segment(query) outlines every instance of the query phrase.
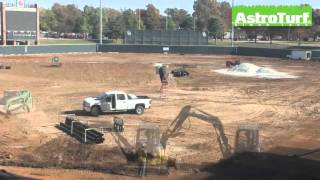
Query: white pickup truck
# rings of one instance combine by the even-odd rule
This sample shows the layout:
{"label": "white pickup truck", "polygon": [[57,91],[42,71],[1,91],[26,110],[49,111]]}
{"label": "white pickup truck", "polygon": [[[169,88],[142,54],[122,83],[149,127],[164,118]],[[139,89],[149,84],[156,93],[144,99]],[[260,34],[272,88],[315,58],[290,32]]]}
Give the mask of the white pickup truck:
{"label": "white pickup truck", "polygon": [[144,113],[144,109],[149,108],[150,108],[152,100],[149,97],[145,96],[136,96],[132,94],[126,94],[125,92],[119,91],[113,91],[109,92],[106,92],[96,97],[88,97],[84,99],[83,106],[83,110],[87,112],[90,112],[92,116],[97,116],[101,114],[101,113],[120,112],[125,112],[132,111],[139,115],[141,115]]}

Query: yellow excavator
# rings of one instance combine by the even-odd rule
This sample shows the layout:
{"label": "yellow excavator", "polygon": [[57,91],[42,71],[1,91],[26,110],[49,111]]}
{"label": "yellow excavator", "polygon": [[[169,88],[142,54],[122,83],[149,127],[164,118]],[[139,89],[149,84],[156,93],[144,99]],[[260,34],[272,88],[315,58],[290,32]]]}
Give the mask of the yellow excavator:
{"label": "yellow excavator", "polygon": [[[139,129],[136,138],[136,152],[144,152],[141,154],[152,154],[148,156],[163,159],[167,159],[164,153],[167,145],[167,141],[171,138],[177,136],[182,128],[183,123],[189,118],[196,118],[206,122],[212,125],[216,134],[216,136],[223,158],[228,158],[234,153],[244,152],[245,151],[256,152],[260,152],[259,132],[258,125],[252,124],[240,125],[236,131],[235,140],[235,146],[233,152],[228,140],[228,139],[225,133],[223,124],[219,118],[208,113],[188,105],[183,108],[175,119],[170,125],[168,129],[160,137],[159,130],[153,130],[156,128],[148,128],[144,127]],[[148,134],[142,138],[141,134]]]}

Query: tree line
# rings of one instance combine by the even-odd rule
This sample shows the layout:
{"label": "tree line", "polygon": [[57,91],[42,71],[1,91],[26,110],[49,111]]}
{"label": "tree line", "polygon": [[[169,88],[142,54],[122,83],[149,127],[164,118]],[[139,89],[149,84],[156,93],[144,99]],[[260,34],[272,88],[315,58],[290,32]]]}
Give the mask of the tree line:
{"label": "tree line", "polygon": [[[216,0],[195,0],[192,14],[183,9],[173,8],[168,8],[164,11],[164,15],[160,14],[159,9],[152,4],[148,4],[144,9],[130,9],[120,10],[109,8],[102,8],[103,36],[112,39],[123,38],[125,32],[129,30],[188,30],[205,31],[209,32],[209,36],[213,38],[223,38],[225,32],[230,32],[231,26],[231,5],[226,1],[219,2]],[[93,39],[99,38],[100,14],[100,9],[92,6],[85,6],[81,10],[76,5],[72,4],[66,5],[55,3],[50,9],[41,9],[40,14],[40,28],[42,31],[62,33],[81,33],[89,35]],[[289,40],[301,38],[305,36],[311,36],[315,38],[320,35],[320,9],[315,9],[313,14],[314,16],[314,26],[307,28],[286,28],[272,27],[268,28],[260,27],[252,27],[236,28],[236,38],[243,38],[242,36],[247,38],[256,40],[259,36],[271,40],[273,36],[279,35],[285,37]]]}

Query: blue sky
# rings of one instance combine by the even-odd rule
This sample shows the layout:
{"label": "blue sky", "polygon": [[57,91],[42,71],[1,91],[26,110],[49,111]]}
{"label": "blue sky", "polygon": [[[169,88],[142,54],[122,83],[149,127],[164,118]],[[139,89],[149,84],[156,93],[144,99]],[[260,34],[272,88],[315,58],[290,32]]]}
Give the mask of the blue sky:
{"label": "blue sky", "polygon": [[[193,0],[102,0],[103,7],[109,7],[117,9],[136,8],[144,8],[147,4],[151,3],[155,5],[156,7],[160,8],[162,13],[166,8],[182,8],[187,10],[192,13],[193,9]],[[290,5],[309,4],[315,8],[320,8],[320,0],[234,0],[236,5]],[[99,0],[25,0],[26,3],[36,3],[43,7],[49,7],[56,2],[62,4],[68,4],[72,3],[77,4],[80,9],[85,5],[99,6]],[[7,0],[7,2],[15,2],[15,0]],[[225,0],[227,1],[231,3],[231,0]]]}

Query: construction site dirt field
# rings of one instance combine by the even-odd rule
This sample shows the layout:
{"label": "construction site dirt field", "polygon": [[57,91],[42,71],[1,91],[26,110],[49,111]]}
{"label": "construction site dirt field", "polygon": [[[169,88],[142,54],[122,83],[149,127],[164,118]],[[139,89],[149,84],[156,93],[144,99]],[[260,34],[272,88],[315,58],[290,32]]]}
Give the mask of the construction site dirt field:
{"label": "construction site dirt field", "polygon": [[[93,127],[111,127],[115,116],[121,117],[125,124],[125,130],[122,136],[133,146],[137,126],[146,123],[151,123],[159,126],[163,133],[185,105],[190,105],[220,118],[222,122],[231,147],[233,147],[237,127],[243,123],[259,123],[261,146],[263,152],[287,156],[304,153],[320,148],[320,70],[320,62],[294,61],[279,59],[217,55],[182,55],[111,53],[99,54],[76,54],[58,55],[62,63],[62,67],[50,67],[52,55],[41,55],[7,56],[0,57],[0,64],[11,65],[11,70],[0,69],[0,93],[6,90],[17,90],[26,89],[31,91],[34,99],[33,108],[29,113],[22,111],[8,115],[0,113],[0,155],[1,169],[16,175],[37,179],[89,179],[93,177],[97,179],[135,179],[137,178],[110,174],[122,174],[114,170],[128,162],[112,132],[104,135],[105,143],[97,145],[84,145],[54,127],[65,119],[60,114],[76,114],[79,120],[87,123]],[[178,159],[185,164],[202,165],[218,163],[222,158],[215,131],[212,125],[191,117],[183,126],[178,136],[169,139],[166,152],[170,158]],[[98,95],[104,91],[119,90],[138,95],[149,96],[152,100],[151,109],[146,109],[142,116],[124,113],[116,114],[105,114],[98,117],[93,117],[82,111],[82,103],[85,97]],[[251,63],[271,68],[300,77],[296,79],[268,79],[228,76],[213,71],[225,68],[225,62],[235,60]],[[185,66],[190,73],[190,77],[175,78],[169,81],[167,100],[160,99],[160,80],[154,69],[154,63],[168,63],[171,69],[180,66]],[[164,177],[170,179],[201,179],[211,177],[212,172],[208,171],[198,173],[175,171]],[[302,157],[315,162],[319,171],[320,152]],[[82,175],[80,170],[71,170],[63,173],[63,168],[74,169],[100,170],[99,172],[87,172]],[[149,179],[163,179],[163,177],[150,176]],[[313,174],[312,177],[320,178],[320,174]],[[30,169],[26,167],[44,168],[42,169]],[[100,173],[102,168],[107,173]]]}

